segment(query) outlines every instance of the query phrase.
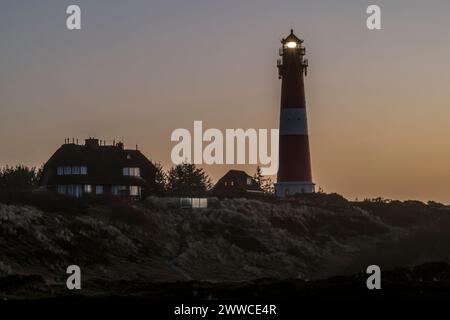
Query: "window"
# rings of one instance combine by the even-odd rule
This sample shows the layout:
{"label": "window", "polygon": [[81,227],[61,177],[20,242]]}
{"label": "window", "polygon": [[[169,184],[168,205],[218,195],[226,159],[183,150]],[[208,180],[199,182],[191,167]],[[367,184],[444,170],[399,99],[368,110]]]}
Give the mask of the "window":
{"label": "window", "polygon": [[207,208],[207,198],[192,198],[192,208]]}
{"label": "window", "polygon": [[180,198],[180,204],[181,208],[189,209],[192,208],[196,209],[203,208],[207,208],[208,204],[207,198]]}
{"label": "window", "polygon": [[128,195],[128,188],[125,186],[121,186],[116,185],[112,186],[112,194],[115,195],[119,196],[124,195]]}
{"label": "window", "polygon": [[200,198],[199,208],[207,208],[208,204],[208,199],[206,198]]}
{"label": "window", "polygon": [[70,196],[76,197],[78,198],[82,196],[83,192],[83,186],[81,185],[57,185],[57,193],[62,194],[66,194]]}
{"label": "window", "polygon": [[84,193],[92,193],[92,185],[84,185]]}
{"label": "window", "polygon": [[87,167],[85,166],[64,166],[60,166],[58,167],[57,168],[57,175],[87,175]]}
{"label": "window", "polygon": [[136,177],[140,177],[140,168],[136,167],[124,167],[123,170],[123,176],[129,176]]}
{"label": "window", "polygon": [[104,193],[103,186],[101,185],[97,185],[95,189],[95,193],[98,195],[100,195]]}
{"label": "window", "polygon": [[191,208],[192,206],[192,199],[190,198],[180,198],[180,204],[181,208]]}
{"label": "window", "polygon": [[66,194],[67,192],[67,186],[65,185],[57,185],[57,193],[62,194]]}
{"label": "window", "polygon": [[82,193],[82,185],[68,185],[67,188],[67,194],[74,197],[78,198],[81,197]]}
{"label": "window", "polygon": [[231,186],[234,186],[234,181],[231,181]]}
{"label": "window", "polygon": [[248,177],[247,180],[247,185],[251,185],[252,183],[252,178]]}
{"label": "window", "polygon": [[192,198],[192,208],[199,208],[200,203],[200,199],[198,198]]}
{"label": "window", "polygon": [[225,181],[224,184],[225,188],[228,184],[227,181]]}
{"label": "window", "polygon": [[72,167],[72,175],[79,175],[80,173],[80,167],[74,167],[76,166]]}
{"label": "window", "polygon": [[129,192],[130,196],[140,196],[140,187],[138,186],[130,186],[129,188]]}

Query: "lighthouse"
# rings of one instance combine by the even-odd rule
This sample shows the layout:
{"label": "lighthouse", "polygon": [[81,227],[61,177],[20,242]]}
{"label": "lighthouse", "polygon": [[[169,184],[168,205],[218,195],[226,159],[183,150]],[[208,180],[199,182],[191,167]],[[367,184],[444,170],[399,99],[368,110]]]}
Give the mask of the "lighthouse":
{"label": "lighthouse", "polygon": [[306,105],[305,100],[304,78],[307,74],[308,60],[304,58],[305,52],[304,41],[298,38],[291,28],[291,32],[288,37],[282,40],[282,46],[279,51],[281,57],[278,61],[279,78],[282,80],[281,91],[280,121],[279,140],[279,166],[277,176],[277,181],[275,188],[277,197],[285,197],[291,195],[302,193],[310,193],[314,192],[314,184],[312,180],[307,121]]}

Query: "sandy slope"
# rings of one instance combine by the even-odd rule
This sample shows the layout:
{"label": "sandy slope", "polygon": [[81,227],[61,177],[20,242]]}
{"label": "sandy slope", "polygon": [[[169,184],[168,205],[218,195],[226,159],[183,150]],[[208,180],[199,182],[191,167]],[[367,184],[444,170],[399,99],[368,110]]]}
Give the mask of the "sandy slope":
{"label": "sandy slope", "polygon": [[416,264],[428,261],[449,260],[450,214],[447,208],[435,208],[417,203],[359,204],[346,202],[334,203],[302,203],[298,201],[276,202],[240,199],[211,201],[208,209],[200,210],[180,209],[175,199],[150,198],[144,203],[131,206],[95,206],[82,213],[67,212],[47,213],[32,207],[17,205],[11,206],[0,204],[0,276],[15,275],[40,275],[47,284],[64,284],[66,277],[65,270],[68,265],[75,264],[81,266],[84,286],[93,293],[105,290],[104,283],[110,281],[165,281],[188,280],[233,281],[263,278],[287,278],[310,279],[357,272],[374,263],[386,268]]}

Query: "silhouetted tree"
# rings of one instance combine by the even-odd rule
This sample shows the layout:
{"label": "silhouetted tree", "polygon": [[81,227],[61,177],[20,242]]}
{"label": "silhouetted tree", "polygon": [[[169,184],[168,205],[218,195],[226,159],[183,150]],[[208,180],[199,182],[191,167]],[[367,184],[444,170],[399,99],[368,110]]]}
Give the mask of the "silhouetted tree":
{"label": "silhouetted tree", "polygon": [[275,193],[273,181],[269,178],[265,178],[262,174],[260,166],[258,166],[254,175],[253,178],[261,189],[263,190],[265,194],[271,195]]}
{"label": "silhouetted tree", "polygon": [[265,194],[269,195],[273,195],[275,194],[275,190],[273,180],[272,182],[271,178],[266,178],[268,179],[265,179],[261,187]]}
{"label": "silhouetted tree", "polygon": [[7,189],[21,190],[30,189],[39,185],[39,183],[42,173],[42,168],[38,169],[34,167],[29,167],[21,165],[16,165],[18,166],[12,167],[6,166],[0,170],[0,186]]}
{"label": "silhouetted tree", "polygon": [[264,178],[263,177],[260,166],[257,166],[256,172],[253,177],[253,178],[260,188],[262,188]]}
{"label": "silhouetted tree", "polygon": [[155,182],[156,182],[158,190],[157,191],[162,194],[166,192],[167,190],[167,182],[168,178],[167,174],[161,164],[162,163],[154,163],[154,164],[156,168]]}
{"label": "silhouetted tree", "polygon": [[210,177],[206,174],[204,170],[200,168],[198,168],[193,164],[183,163],[171,168],[168,173],[167,182],[167,187],[169,194],[176,196],[200,196],[205,195],[212,185]]}
{"label": "silhouetted tree", "polygon": [[35,169],[35,177],[33,182],[33,186],[39,186],[43,177],[44,168],[44,164],[39,167],[41,168]]}

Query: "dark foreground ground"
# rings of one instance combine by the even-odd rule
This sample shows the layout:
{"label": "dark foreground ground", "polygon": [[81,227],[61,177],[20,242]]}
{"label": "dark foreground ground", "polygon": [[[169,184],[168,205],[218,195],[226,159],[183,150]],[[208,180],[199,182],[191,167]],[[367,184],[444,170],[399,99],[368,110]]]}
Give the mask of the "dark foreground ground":
{"label": "dark foreground ground", "polygon": [[[434,203],[383,201],[349,202],[335,194],[316,199],[293,199],[285,202],[247,199],[212,200],[206,210],[184,210],[175,199],[150,198],[143,202],[130,205],[67,205],[64,201],[49,208],[50,201],[35,205],[17,203],[0,205],[0,301],[46,305],[87,304],[112,310],[129,304],[165,313],[173,311],[174,304],[231,302],[276,301],[290,308],[314,308],[331,311],[322,305],[373,306],[374,301],[390,302],[407,301],[432,301],[450,301],[450,207]],[[82,269],[82,291],[69,291],[66,287],[66,268],[74,263]],[[366,286],[366,267],[373,264],[379,265],[382,271],[381,290],[369,291]]]}
{"label": "dark foreground ground", "polygon": [[[273,279],[263,279],[248,281],[215,283],[198,281],[190,281],[167,283],[150,283],[130,281],[102,282],[90,283],[91,287],[77,292],[71,292],[56,284],[50,285],[38,276],[7,276],[0,279],[0,290],[5,295],[0,304],[0,310],[16,315],[24,313],[39,314],[60,319],[93,316],[133,319],[183,319],[299,319],[307,317],[340,317],[362,319],[378,319],[386,317],[414,317],[435,318],[446,312],[450,299],[450,266],[445,262],[436,262],[409,268],[403,268],[382,272],[382,290],[368,290],[366,286],[366,275],[362,273],[349,276],[333,277],[325,280],[307,281],[296,279],[277,280]],[[254,305],[274,306],[276,314],[236,314],[224,311],[223,306],[234,307]],[[180,308],[207,307],[209,311],[204,315],[180,315],[175,312]],[[15,295],[22,293],[29,296],[32,291],[34,298],[26,300],[15,300]]]}
{"label": "dark foreground ground", "polygon": [[445,262],[435,262],[421,265],[411,268],[401,268],[382,272],[382,288],[378,290],[368,290],[366,284],[368,275],[361,273],[348,276],[337,276],[322,280],[308,281],[297,279],[289,279],[281,280],[268,278],[249,281],[217,282],[195,281],[160,282],[144,282],[124,280],[118,281],[102,280],[92,281],[80,290],[69,291],[63,283],[48,284],[41,276],[27,276],[11,275],[0,278],[0,290],[3,296],[3,300],[14,300],[29,296],[29,300],[76,299],[96,299],[100,300],[117,299],[180,300],[186,301],[203,300],[273,300],[330,299],[355,300],[368,298],[373,299],[446,299],[450,300],[450,265]]}

